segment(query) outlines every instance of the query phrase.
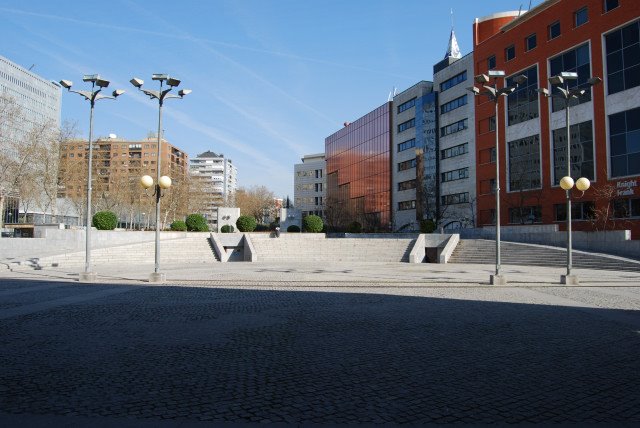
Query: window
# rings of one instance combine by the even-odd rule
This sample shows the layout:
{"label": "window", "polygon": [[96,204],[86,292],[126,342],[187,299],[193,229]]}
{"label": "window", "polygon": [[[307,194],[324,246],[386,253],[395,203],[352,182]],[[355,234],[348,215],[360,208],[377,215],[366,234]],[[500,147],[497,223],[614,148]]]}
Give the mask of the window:
{"label": "window", "polygon": [[608,93],[613,94],[640,85],[640,50],[639,21],[636,21],[624,27],[610,33],[605,36],[606,44]]}
{"label": "window", "polygon": [[513,44],[505,49],[505,61],[509,61],[515,58],[515,47]]}
{"label": "window", "polygon": [[640,217],[640,198],[629,199],[629,198],[615,199],[612,204],[613,208],[614,218]]}
{"label": "window", "polygon": [[448,135],[467,129],[467,120],[469,119],[465,119],[458,121],[446,126],[442,127],[441,128],[441,137]]}
{"label": "window", "polygon": [[548,39],[550,40],[560,36],[561,32],[560,22],[558,21],[557,21],[548,26]]}
{"label": "window", "polygon": [[447,149],[441,150],[441,159],[445,159],[449,158],[454,157],[468,153],[468,143],[463,143],[465,144],[458,145]]}
{"label": "window", "polygon": [[410,160],[398,163],[398,171],[402,171],[417,167],[416,166],[416,160],[415,158]]}
{"label": "window", "polygon": [[[568,88],[579,87],[586,89],[585,94],[577,98],[572,98],[570,102],[570,106],[574,106],[591,100],[591,91],[590,86],[587,82],[591,76],[590,65],[590,58],[589,45],[585,43],[583,45],[550,59],[550,75],[554,76],[558,75],[562,72],[577,72],[579,78],[575,80],[567,80],[567,84]],[[552,101],[552,111],[555,112],[564,109],[564,100],[555,97],[551,99]]]}
{"label": "window", "polygon": [[479,163],[481,164],[492,163],[496,161],[496,151],[495,147],[492,147],[492,148],[480,150],[479,153]]}
{"label": "window", "polygon": [[456,180],[465,179],[469,177],[469,167],[458,169],[452,171],[441,173],[441,181],[444,182],[454,181]]}
{"label": "window", "polygon": [[441,196],[441,205],[449,205],[460,204],[469,202],[469,195],[468,191],[463,193],[451,194]]}
{"label": "window", "polygon": [[415,118],[413,118],[408,121],[402,123],[398,125],[398,133],[400,133],[408,129],[415,127]]}
{"label": "window", "polygon": [[398,104],[397,110],[398,114],[415,106],[415,103],[416,99],[414,96],[414,98],[410,100],[399,105]]}
{"label": "window", "polygon": [[520,206],[522,207],[509,208],[509,224],[526,224],[541,223],[541,206]]}
{"label": "window", "polygon": [[445,81],[440,84],[440,91],[443,92],[452,87],[467,80],[467,74],[466,70],[457,75]]}
{"label": "window", "polygon": [[535,33],[525,38],[525,51],[529,51],[533,49],[537,46],[537,38]]}
{"label": "window", "polygon": [[610,174],[611,177],[620,177],[640,174],[640,107],[615,114],[609,116],[610,144],[609,148],[611,169]]}
{"label": "window", "polygon": [[322,192],[323,190],[323,183],[315,183],[315,192]]}
{"label": "window", "polygon": [[322,205],[323,203],[323,197],[315,197],[314,199],[316,207],[317,206]]}
{"label": "window", "polygon": [[[574,201],[571,208],[572,214],[572,220],[586,220],[594,218],[595,212],[595,207],[594,202],[589,201],[579,202]],[[555,217],[555,221],[566,221],[566,203],[554,205]]]}
{"label": "window", "polygon": [[538,85],[538,79],[537,66],[534,66],[522,72],[507,78],[507,86],[515,86],[514,78],[518,75],[524,75],[528,78],[524,83],[518,86],[507,98],[507,118],[509,126],[539,117],[539,106],[537,89]]}
{"label": "window", "polygon": [[[592,124],[591,120],[570,126],[571,140],[570,154],[571,156],[571,176],[576,178],[583,177],[593,180],[594,176],[594,154]],[[566,166],[567,159],[566,154],[567,141],[566,138],[566,127],[564,127],[553,131],[553,145],[554,185],[558,185],[561,178],[567,175]]]}
{"label": "window", "polygon": [[322,178],[323,176],[323,170],[321,169],[317,170],[315,170],[315,178]]}
{"label": "window", "polygon": [[588,22],[588,9],[587,7],[583,7],[583,8],[575,12],[574,17],[574,23],[575,27],[581,26],[582,25]]}
{"label": "window", "polygon": [[397,190],[400,191],[408,190],[417,188],[416,187],[416,179],[406,181],[398,183]]}
{"label": "window", "polygon": [[605,13],[610,11],[613,9],[617,8],[619,5],[619,0],[604,0],[604,5],[603,9]]}
{"label": "window", "polygon": [[496,58],[494,54],[487,59],[487,68],[488,70],[492,70],[495,69],[496,65]]}
{"label": "window", "polygon": [[540,188],[541,183],[539,135],[535,135],[508,142],[508,173],[509,191],[520,191]]}
{"label": "window", "polygon": [[415,147],[416,140],[414,138],[411,139],[398,144],[398,150],[396,151],[400,152]]}
{"label": "window", "polygon": [[415,209],[416,207],[416,202],[415,200],[411,200],[409,201],[403,201],[398,203],[398,211],[407,210]]}
{"label": "window", "polygon": [[462,96],[446,103],[440,106],[440,113],[443,114],[456,109],[467,104],[468,100],[466,94]]}

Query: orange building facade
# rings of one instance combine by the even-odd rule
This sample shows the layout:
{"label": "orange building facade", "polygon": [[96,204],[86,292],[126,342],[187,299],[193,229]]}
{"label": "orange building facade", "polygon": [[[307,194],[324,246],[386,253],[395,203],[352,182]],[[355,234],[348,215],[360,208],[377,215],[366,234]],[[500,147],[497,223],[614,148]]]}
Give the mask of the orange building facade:
{"label": "orange building facade", "polygon": [[[559,99],[545,97],[537,93],[537,88],[549,88],[555,94],[558,88],[551,88],[548,78],[563,72],[576,72],[579,78],[568,85],[585,88],[585,94],[570,103],[571,175],[574,180],[585,176],[593,184],[587,192],[573,191],[572,217],[574,230],[631,229],[633,240],[640,238],[640,0],[547,0],[526,13],[506,12],[479,19],[474,24],[474,68],[476,76],[492,69],[505,71],[508,85],[518,75],[525,74],[529,79],[499,104],[498,123],[500,151],[501,224],[557,224],[563,230],[566,223],[566,194],[558,185],[560,178],[566,175],[566,127],[564,103]],[[484,95],[475,99],[478,226],[493,224],[495,220],[495,134],[493,129],[494,103]],[[592,77],[601,77],[601,84],[590,87],[586,80]],[[502,88],[503,80],[498,78],[498,86]]]}
{"label": "orange building facade", "polygon": [[391,226],[391,208],[390,203],[391,175],[390,171],[391,161],[390,157],[392,121],[391,109],[392,103],[388,102],[362,117],[351,123],[345,123],[345,127],[325,139],[327,183],[327,211],[331,206],[334,213],[326,212],[327,217],[340,217],[330,220],[343,228],[353,221],[359,221],[366,230],[389,230]]}

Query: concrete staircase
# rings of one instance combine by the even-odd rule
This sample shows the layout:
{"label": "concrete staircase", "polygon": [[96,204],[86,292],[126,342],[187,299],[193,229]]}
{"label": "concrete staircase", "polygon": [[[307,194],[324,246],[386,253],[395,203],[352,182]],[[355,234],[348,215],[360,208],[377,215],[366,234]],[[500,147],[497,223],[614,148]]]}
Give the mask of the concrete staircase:
{"label": "concrete staircase", "polygon": [[[563,248],[507,242],[501,241],[501,264],[506,265],[522,265],[560,267],[566,267],[566,250]],[[450,263],[473,264],[495,264],[495,241],[479,239],[461,239],[449,262]],[[591,254],[574,250],[572,254],[572,263],[574,268],[614,270],[619,271],[640,271],[640,262],[618,257]]]}
{"label": "concrete staircase", "polygon": [[250,234],[250,238],[258,258],[258,262],[294,261],[305,262],[319,261],[324,262],[407,262],[409,254],[415,242],[415,238],[326,238],[324,234],[304,234],[284,233],[278,238],[268,234]]}
{"label": "concrete staircase", "polygon": [[[182,264],[213,263],[217,261],[209,242],[209,233],[193,233],[184,238],[160,240],[160,260],[162,264]],[[93,265],[110,264],[119,264],[154,263],[155,255],[155,241],[124,245],[105,248],[92,249],[91,258]],[[74,266],[72,267],[83,266],[85,262],[85,251],[29,259],[21,264],[32,268],[56,266],[63,267]]]}

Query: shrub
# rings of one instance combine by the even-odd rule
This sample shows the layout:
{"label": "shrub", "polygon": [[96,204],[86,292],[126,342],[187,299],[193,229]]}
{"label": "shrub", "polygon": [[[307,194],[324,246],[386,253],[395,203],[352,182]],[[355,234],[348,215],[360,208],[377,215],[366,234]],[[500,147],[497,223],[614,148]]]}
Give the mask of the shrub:
{"label": "shrub", "polygon": [[420,221],[420,232],[423,233],[432,233],[435,231],[436,227],[435,222],[434,224],[433,220],[428,219],[424,219]]}
{"label": "shrub", "polygon": [[207,222],[205,218],[200,214],[191,214],[186,217],[185,223],[188,231],[193,231],[204,232],[209,230]]}
{"label": "shrub", "polygon": [[269,226],[264,224],[257,224],[254,230],[254,231],[258,232],[262,232],[269,231]]}
{"label": "shrub", "polygon": [[256,219],[254,217],[243,215],[238,218],[236,222],[237,229],[241,232],[251,232],[255,230],[257,225]]}
{"label": "shrub", "polygon": [[185,222],[180,220],[177,220],[170,224],[170,230],[175,231],[185,231],[187,230],[187,226]]}
{"label": "shrub", "polygon": [[362,227],[361,223],[357,222],[358,221],[354,221],[348,225],[347,230],[348,233],[361,233],[362,231]]}
{"label": "shrub", "polygon": [[318,216],[314,215],[310,215],[303,218],[303,227],[306,232],[315,233],[320,233],[323,228],[323,223],[322,219]]}
{"label": "shrub", "polygon": [[298,233],[300,232],[300,227],[296,225],[291,225],[287,227],[287,232]]}
{"label": "shrub", "polygon": [[221,228],[221,233],[230,233],[234,232],[234,227],[231,225],[223,225]]}
{"label": "shrub", "polygon": [[116,228],[118,220],[116,214],[110,211],[98,211],[93,217],[92,221],[92,225],[99,230],[113,230]]}

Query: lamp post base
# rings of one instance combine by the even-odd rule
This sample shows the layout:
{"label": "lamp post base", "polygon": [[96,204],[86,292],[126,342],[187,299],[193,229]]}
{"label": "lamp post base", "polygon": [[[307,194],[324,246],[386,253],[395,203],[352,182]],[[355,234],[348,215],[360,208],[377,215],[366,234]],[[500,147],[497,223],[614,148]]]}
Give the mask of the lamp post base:
{"label": "lamp post base", "polygon": [[166,274],[158,272],[154,272],[149,275],[149,282],[152,283],[165,283],[166,281]]}
{"label": "lamp post base", "polygon": [[97,274],[94,272],[81,272],[79,275],[79,282],[83,282],[87,283],[94,282],[97,280]]}
{"label": "lamp post base", "polygon": [[579,282],[578,277],[575,275],[561,275],[560,283],[562,284],[569,285],[580,285]]}
{"label": "lamp post base", "polygon": [[505,276],[503,275],[497,275],[495,274],[490,276],[490,284],[493,285],[505,285],[507,284],[507,280]]}

